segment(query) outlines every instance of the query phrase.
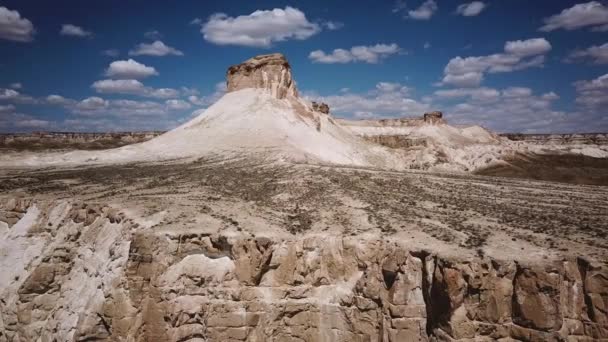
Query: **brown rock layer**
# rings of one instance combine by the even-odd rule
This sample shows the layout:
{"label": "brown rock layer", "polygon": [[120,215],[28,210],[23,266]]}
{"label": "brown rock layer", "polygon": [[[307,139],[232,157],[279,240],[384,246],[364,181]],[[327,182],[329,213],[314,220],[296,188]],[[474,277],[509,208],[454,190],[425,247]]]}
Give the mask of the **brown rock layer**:
{"label": "brown rock layer", "polygon": [[273,53],[275,54],[261,55],[252,58],[240,64],[229,67],[227,73],[227,91],[230,92],[248,88],[268,89],[276,98],[282,99],[291,96],[297,97],[298,95],[295,83],[292,77],[291,68],[286,58],[281,53]]}
{"label": "brown rock layer", "polygon": [[[608,337],[608,268],[577,258],[540,266],[483,258],[461,260],[446,258],[421,250],[413,250],[388,240],[314,236],[290,240],[276,240],[248,235],[230,236],[191,233],[136,231],[133,222],[106,208],[84,205],[75,205],[47,222],[41,219],[32,234],[53,234],[55,244],[22,280],[15,279],[17,297],[8,297],[0,305],[1,341],[36,340],[40,335],[59,340],[90,341],[94,340],[169,341],[426,341],[483,340],[556,341],[569,340],[600,340]],[[78,296],[79,286],[86,286],[89,299]],[[70,312],[71,301],[85,306],[77,312]]]}

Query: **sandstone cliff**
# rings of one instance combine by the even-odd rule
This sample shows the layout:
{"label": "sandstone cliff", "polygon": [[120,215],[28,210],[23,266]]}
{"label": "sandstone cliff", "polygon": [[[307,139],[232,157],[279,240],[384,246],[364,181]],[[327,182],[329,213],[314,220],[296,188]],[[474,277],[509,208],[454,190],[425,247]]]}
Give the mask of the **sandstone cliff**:
{"label": "sandstone cliff", "polygon": [[[291,239],[199,233],[156,232],[139,229],[135,220],[107,207],[63,202],[53,204],[13,201],[2,206],[5,211],[21,213],[22,218],[3,239],[3,273],[0,282],[3,300],[0,304],[0,341],[70,340],[157,341],[430,341],[478,340],[529,341],[599,340],[608,338],[608,268],[582,258],[566,259],[544,266],[480,257],[472,259],[446,258],[429,251],[409,248],[394,241],[348,237],[301,236]],[[28,246],[24,255],[17,246]]]}

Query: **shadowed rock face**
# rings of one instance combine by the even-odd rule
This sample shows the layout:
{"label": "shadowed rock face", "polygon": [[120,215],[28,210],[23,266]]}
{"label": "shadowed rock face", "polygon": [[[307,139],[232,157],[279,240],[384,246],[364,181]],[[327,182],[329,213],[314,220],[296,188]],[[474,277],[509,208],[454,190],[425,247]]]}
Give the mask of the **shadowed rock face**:
{"label": "shadowed rock face", "polygon": [[299,97],[292,77],[291,68],[286,58],[280,52],[275,54],[261,55],[251,58],[240,64],[229,67],[227,73],[227,91],[231,92],[247,88],[254,88],[267,89],[275,96],[280,99],[286,98],[288,96]]}
{"label": "shadowed rock face", "polygon": [[434,112],[425,113],[423,117],[425,123],[434,124],[443,124],[447,123],[443,120],[443,113],[439,111],[432,111]]}
{"label": "shadowed rock face", "polygon": [[313,100],[312,105],[313,110],[326,114],[329,114],[330,110],[329,106],[327,104],[322,102],[318,103],[314,101]]}

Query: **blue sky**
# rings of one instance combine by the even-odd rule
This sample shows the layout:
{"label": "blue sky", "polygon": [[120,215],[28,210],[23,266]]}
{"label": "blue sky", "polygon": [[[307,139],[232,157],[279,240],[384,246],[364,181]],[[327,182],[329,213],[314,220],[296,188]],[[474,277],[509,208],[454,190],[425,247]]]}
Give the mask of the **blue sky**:
{"label": "blue sky", "polygon": [[359,118],[417,116],[428,110],[442,110],[449,122],[457,124],[479,124],[501,132],[608,132],[608,3],[600,1],[512,0],[457,1],[439,0],[377,1],[173,1],[55,1],[0,1],[0,132],[48,130],[107,131],[169,129],[189,119],[195,111],[209,106],[222,95],[226,68],[257,54],[280,52],[289,58],[300,91],[307,98],[329,102],[335,116]]}

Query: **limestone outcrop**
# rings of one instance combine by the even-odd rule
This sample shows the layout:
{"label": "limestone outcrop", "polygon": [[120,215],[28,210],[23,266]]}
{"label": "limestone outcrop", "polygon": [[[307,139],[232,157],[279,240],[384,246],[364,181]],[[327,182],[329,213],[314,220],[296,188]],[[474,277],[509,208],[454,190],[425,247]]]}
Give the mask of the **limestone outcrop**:
{"label": "limestone outcrop", "polygon": [[444,119],[443,118],[443,113],[439,111],[432,111],[434,112],[429,112],[424,114],[423,117],[424,122],[428,124],[444,124],[446,123]]}
{"label": "limestone outcrop", "polygon": [[[57,206],[45,208],[30,202],[25,214],[34,225],[12,228],[23,231],[26,227],[29,234],[9,233],[3,244],[31,244],[31,250],[15,259],[16,267],[2,277],[2,301],[0,305],[0,341],[32,341],[44,336],[52,340],[90,341],[95,340],[140,341],[436,341],[480,340],[528,341],[599,340],[608,338],[608,268],[578,257],[544,265],[527,265],[512,261],[479,257],[471,259],[448,258],[423,250],[413,250],[393,241],[352,237],[303,236],[292,239],[257,237],[247,234],[235,235],[139,230],[133,220],[103,208],[63,202]],[[44,248],[33,254],[42,241]]]}
{"label": "limestone outcrop", "polygon": [[227,91],[231,92],[247,88],[254,88],[267,89],[277,98],[282,99],[290,96],[297,97],[298,93],[294,81],[292,77],[291,68],[286,58],[281,53],[273,53],[275,54],[261,55],[251,58],[240,64],[229,67],[226,75],[227,81]]}

